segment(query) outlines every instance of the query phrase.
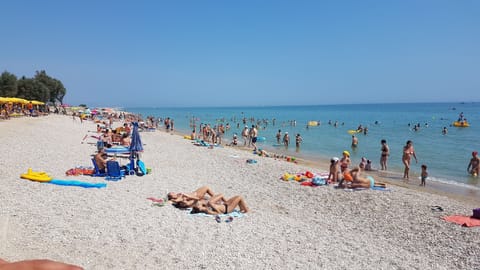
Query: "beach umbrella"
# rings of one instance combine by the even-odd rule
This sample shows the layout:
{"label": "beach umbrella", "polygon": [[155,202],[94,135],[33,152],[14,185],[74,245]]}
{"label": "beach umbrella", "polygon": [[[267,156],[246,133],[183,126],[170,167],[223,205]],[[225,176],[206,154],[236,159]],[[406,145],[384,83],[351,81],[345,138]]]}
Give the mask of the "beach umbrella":
{"label": "beach umbrella", "polygon": [[131,142],[129,150],[132,152],[138,152],[143,151],[143,146],[141,140],[138,126],[138,122],[132,122],[133,126],[131,138]]}
{"label": "beach umbrella", "polygon": [[31,101],[33,105],[44,105],[45,103],[40,101],[34,100]]}
{"label": "beach umbrella", "polygon": [[130,166],[130,170],[134,170],[135,168],[135,161],[134,163],[135,156],[138,160],[138,152],[144,151],[143,150],[143,146],[141,140],[138,126],[138,122],[132,122],[133,126],[131,138],[131,143],[129,148],[130,152],[130,159],[131,161]]}
{"label": "beach umbrella", "polygon": [[9,101],[9,99],[4,97],[0,97],[0,104],[3,103],[8,103]]}

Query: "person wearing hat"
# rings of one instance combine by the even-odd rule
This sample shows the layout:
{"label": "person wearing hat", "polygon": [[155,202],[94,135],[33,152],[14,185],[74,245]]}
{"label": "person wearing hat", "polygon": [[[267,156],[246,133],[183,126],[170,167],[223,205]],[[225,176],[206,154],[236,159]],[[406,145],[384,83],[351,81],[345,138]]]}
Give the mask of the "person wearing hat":
{"label": "person wearing hat", "polygon": [[473,151],[472,153],[472,157],[467,167],[467,171],[472,175],[474,176],[478,176],[480,172],[480,158],[478,157],[478,153],[477,151]]}
{"label": "person wearing hat", "polygon": [[344,171],[348,170],[348,166],[349,167],[351,162],[350,158],[350,154],[349,151],[345,150],[342,154],[342,158],[340,160],[340,168],[342,173],[344,173]]}
{"label": "person wearing hat", "polygon": [[339,159],[338,157],[334,157],[329,161],[331,162],[330,164],[329,175],[327,179],[330,183],[334,183],[338,181],[339,177],[339,169],[338,165],[339,163]]}

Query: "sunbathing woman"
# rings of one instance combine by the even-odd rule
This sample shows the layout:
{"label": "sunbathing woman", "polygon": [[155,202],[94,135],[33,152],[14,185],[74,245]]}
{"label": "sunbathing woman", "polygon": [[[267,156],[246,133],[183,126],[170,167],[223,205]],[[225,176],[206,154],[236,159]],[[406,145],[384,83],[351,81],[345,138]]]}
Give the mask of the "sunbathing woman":
{"label": "sunbathing woman", "polygon": [[365,177],[361,174],[364,169],[364,165],[361,163],[359,166],[351,170],[350,172],[353,178],[353,180],[349,186],[347,187],[352,188],[366,188],[381,187],[385,188],[387,186],[383,183],[377,182],[374,181],[373,177],[369,176]]}
{"label": "sunbathing woman", "polygon": [[222,194],[217,194],[208,201],[202,200],[204,201],[198,201],[193,208],[193,212],[200,212],[213,215],[222,214],[227,214],[233,212],[237,205],[240,209],[240,212],[247,213],[249,210],[243,198],[238,195],[226,200]]}
{"label": "sunbathing woman", "polygon": [[171,192],[167,194],[168,200],[172,202],[176,207],[183,208],[187,208],[191,207],[197,202],[200,200],[205,200],[205,195],[207,194],[211,197],[215,196],[214,195],[213,191],[208,187],[207,186],[203,186],[190,193],[177,193]]}

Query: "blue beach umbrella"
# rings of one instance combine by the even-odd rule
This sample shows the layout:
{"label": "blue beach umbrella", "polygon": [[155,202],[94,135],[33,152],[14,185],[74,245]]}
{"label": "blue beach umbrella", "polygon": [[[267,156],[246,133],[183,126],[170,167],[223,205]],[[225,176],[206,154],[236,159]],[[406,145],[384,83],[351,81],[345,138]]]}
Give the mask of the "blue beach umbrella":
{"label": "blue beach umbrella", "polygon": [[131,143],[129,149],[131,153],[130,156],[131,163],[130,164],[130,170],[134,170],[135,168],[135,164],[134,160],[136,156],[138,159],[138,152],[139,152],[143,151],[143,147],[140,136],[138,128],[138,124],[137,122],[133,122],[133,128],[131,138]]}

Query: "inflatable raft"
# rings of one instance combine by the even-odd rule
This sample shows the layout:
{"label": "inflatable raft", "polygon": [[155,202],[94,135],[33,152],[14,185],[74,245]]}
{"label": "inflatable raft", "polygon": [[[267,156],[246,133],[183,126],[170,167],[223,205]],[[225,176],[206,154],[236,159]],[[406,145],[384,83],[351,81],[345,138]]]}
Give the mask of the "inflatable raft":
{"label": "inflatable raft", "polygon": [[454,121],[452,125],[456,127],[468,127],[470,126],[468,122],[466,121]]}
{"label": "inflatable raft", "polygon": [[21,178],[26,179],[33,181],[44,182],[48,182],[52,180],[52,176],[51,178],[47,173],[43,172],[34,172],[30,167],[27,172],[28,173],[22,174],[20,176]]}

